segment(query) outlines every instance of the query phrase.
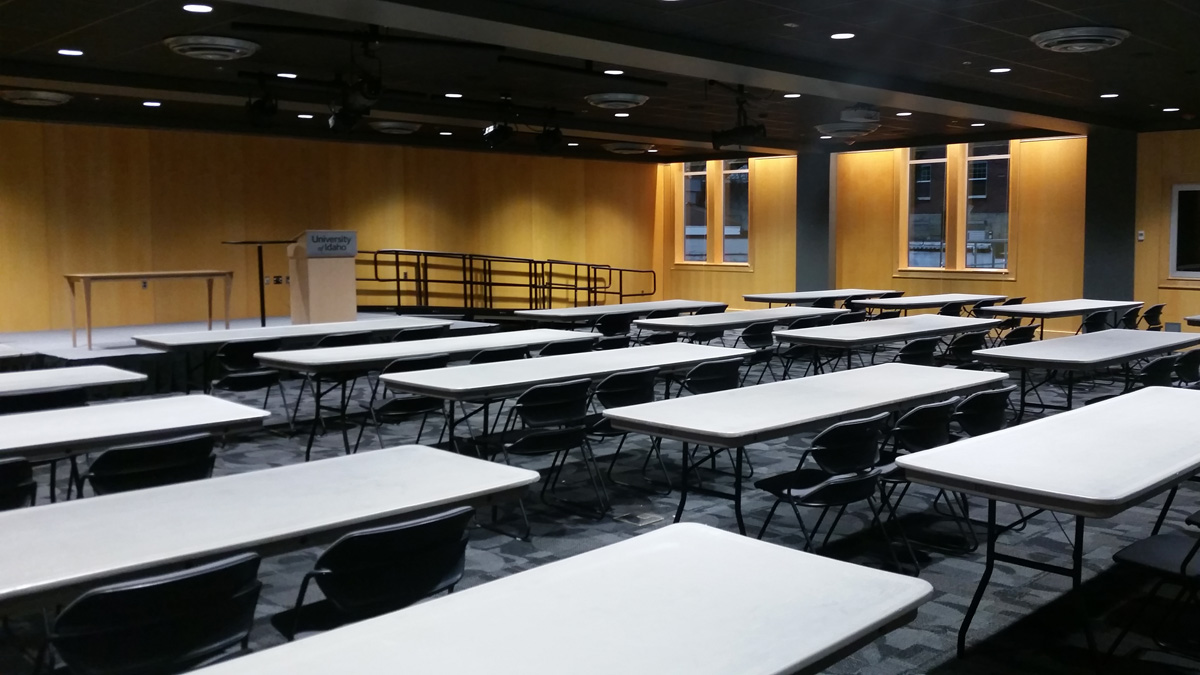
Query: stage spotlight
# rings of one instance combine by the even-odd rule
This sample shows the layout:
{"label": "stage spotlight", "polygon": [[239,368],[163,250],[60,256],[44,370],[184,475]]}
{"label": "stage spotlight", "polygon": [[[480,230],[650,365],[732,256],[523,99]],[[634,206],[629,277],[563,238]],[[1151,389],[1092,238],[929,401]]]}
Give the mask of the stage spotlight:
{"label": "stage spotlight", "polygon": [[512,127],[503,123],[497,123],[484,129],[483,134],[484,139],[489,148],[494,149],[500,147],[510,139],[514,132]]}
{"label": "stage spotlight", "polygon": [[328,120],[328,125],[330,130],[336,133],[348,133],[354,129],[358,124],[361,118],[361,114],[346,108],[338,108],[333,111]]}
{"label": "stage spotlight", "polygon": [[544,152],[548,152],[553,150],[560,146],[563,140],[563,135],[561,131],[558,127],[546,127],[535,138],[536,144],[540,151]]}

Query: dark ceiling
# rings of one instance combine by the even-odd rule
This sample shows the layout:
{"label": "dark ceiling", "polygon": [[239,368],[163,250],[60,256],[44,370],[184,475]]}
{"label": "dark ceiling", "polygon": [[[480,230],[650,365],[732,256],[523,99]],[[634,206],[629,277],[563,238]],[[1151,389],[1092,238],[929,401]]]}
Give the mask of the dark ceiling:
{"label": "dark ceiling", "polygon": [[[76,98],[60,108],[33,108],[0,103],[0,116],[285,134],[458,147],[483,147],[482,127],[505,120],[519,131],[504,150],[538,152],[534,135],[548,124],[561,127],[568,141],[550,152],[615,158],[599,146],[614,139],[654,143],[659,153],[638,158],[652,161],[845,148],[839,141],[820,139],[814,125],[838,121],[840,110],[858,102],[874,103],[883,124],[854,147],[870,147],[1081,132],[1096,126],[1141,130],[1194,127],[1192,112],[1200,109],[1196,70],[1200,65],[1200,7],[1188,0],[542,0],[284,1],[209,2],[211,14],[182,12],[183,0],[0,0],[0,89],[35,88],[71,92]],[[410,136],[383,136],[364,124],[335,136],[325,122],[343,87],[357,72],[380,73],[385,90],[368,118],[420,121],[423,128]],[[1027,37],[1038,31],[1077,25],[1112,25],[1134,33],[1124,45],[1098,54],[1066,55],[1040,50]],[[254,57],[228,62],[205,62],[172,54],[161,40],[183,33],[240,37],[262,45]],[[737,86],[744,84],[750,121],[765,124],[768,135],[741,152],[714,153],[709,143],[710,132],[735,126]],[[384,41],[365,51],[361,41],[250,30],[235,23],[258,23],[318,30],[367,31],[367,15],[389,36],[437,41]],[[584,102],[584,95],[611,91],[645,94],[650,100],[621,120]],[[246,99],[266,94],[279,100],[279,113],[254,125],[244,110]],[[428,20],[392,20],[400,10]],[[855,32],[852,40],[829,40],[834,32]],[[451,3],[458,20],[439,23]],[[59,56],[61,48],[80,49],[84,56]],[[163,102],[159,109],[141,106],[148,98]],[[624,76],[602,75],[610,67],[626,71]],[[1013,69],[1004,75],[987,72],[995,66]],[[290,80],[275,76],[282,71],[300,76]]]}

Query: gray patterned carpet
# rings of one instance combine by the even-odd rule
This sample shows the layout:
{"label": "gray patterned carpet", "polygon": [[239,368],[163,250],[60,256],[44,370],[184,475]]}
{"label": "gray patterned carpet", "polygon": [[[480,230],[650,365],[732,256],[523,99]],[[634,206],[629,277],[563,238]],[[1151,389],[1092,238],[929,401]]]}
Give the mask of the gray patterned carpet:
{"label": "gray patterned carpet", "polygon": [[[970,633],[968,658],[959,661],[954,654],[957,629],[983,570],[983,552],[948,554],[914,542],[922,576],[937,589],[933,601],[923,606],[914,622],[880,639],[830,669],[829,673],[910,674],[1011,674],[1096,672],[1084,642],[1077,605],[1064,595],[1070,580],[1036,571],[999,564]],[[480,527],[472,530],[464,587],[476,585],[631,537],[672,522],[678,495],[657,496],[610,485],[614,507],[609,516],[599,521],[567,514],[527,498],[533,529],[532,541],[524,542]],[[1162,501],[1161,496],[1112,520],[1087,525],[1084,594],[1089,618],[1105,650],[1149,586],[1149,580],[1127,570],[1113,568],[1112,553],[1148,534]],[[316,558],[317,550],[307,550],[265,560],[261,573],[265,585],[251,647],[258,651],[283,642],[267,621],[269,616],[292,605],[300,579]],[[288,437],[285,426],[230,440],[219,453],[217,475],[257,470],[303,461],[303,436]],[[1123,644],[1119,656],[1102,658],[1106,673],[1198,673],[1196,662],[1151,649],[1153,620],[1145,620]],[[1045,514],[1034,519],[1024,531],[1005,534],[1000,543],[1005,549],[1039,560],[1069,563],[1071,519]],[[862,564],[888,568],[890,559],[876,530],[869,530],[866,506],[849,511],[823,553]],[[934,491],[915,487],[903,503],[902,522],[910,537],[931,543],[953,543],[959,539],[952,524],[929,510]],[[750,447],[756,478],[792,469],[808,437],[795,437]],[[17,647],[36,645],[40,634],[38,617],[20,617],[12,620],[13,633],[0,646],[0,673],[27,672]],[[730,502],[692,495],[684,519],[736,531]],[[616,476],[623,481],[637,481],[648,438],[631,437]],[[783,546],[800,547],[802,540],[787,509],[778,514],[765,538]],[[1197,508],[1197,493],[1191,485],[1182,487],[1165,529],[1186,529],[1182,519]],[[755,533],[771,503],[768,496],[749,488],[744,502],[749,528]],[[333,431],[318,438],[313,461],[341,454],[341,435]],[[383,443],[390,445],[414,442],[416,423],[383,428]],[[1084,383],[1081,400],[1117,390],[1111,384]],[[666,442],[663,451],[673,475],[679,445]],[[365,431],[363,450],[378,448],[373,430]],[[615,450],[615,441],[595,446],[601,458]],[[578,485],[583,472],[574,467],[563,480]],[[1195,633],[1195,621],[1172,621],[1173,625]],[[426,430],[426,443],[436,438],[437,422]],[[1016,514],[1012,506],[1001,506],[1001,520]],[[984,503],[976,498],[973,515],[984,516]],[[1047,391],[1047,401],[1062,401],[1061,391]],[[1161,602],[1149,616],[1160,616],[1166,604]],[[294,398],[299,382],[290,382],[289,395]],[[563,607],[563,620],[570,620],[572,609]],[[740,627],[732,621],[728,629],[733,637]],[[356,398],[365,400],[365,387],[360,387]],[[301,420],[312,415],[302,407]]]}

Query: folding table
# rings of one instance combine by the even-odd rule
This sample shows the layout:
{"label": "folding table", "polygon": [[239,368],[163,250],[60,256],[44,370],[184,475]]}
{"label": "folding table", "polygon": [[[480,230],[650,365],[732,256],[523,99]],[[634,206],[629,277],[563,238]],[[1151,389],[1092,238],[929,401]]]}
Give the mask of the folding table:
{"label": "folding table", "polygon": [[642,317],[654,310],[670,310],[682,312],[692,312],[709,307],[725,305],[718,302],[671,299],[673,300],[652,301],[549,309],[531,310],[519,310],[513,313],[519,317],[552,323],[590,324],[607,314],[637,314]]}
{"label": "folding table", "polygon": [[904,296],[897,298],[875,298],[856,301],[859,306],[887,310],[899,310],[905,313],[913,309],[925,309],[940,308],[950,303],[957,303],[972,304],[984,301],[1003,301],[1007,296],[1001,295],[948,293],[919,296]]}
{"label": "folding table", "polygon": [[463,504],[485,505],[515,499],[539,479],[537,473],[422,446],[409,445],[306,464],[299,464],[0,513],[0,528],[7,542],[0,550],[0,613],[11,614],[15,608],[36,609],[67,601],[87,588],[135,574],[161,573],[165,567],[188,567],[222,556],[249,551],[273,555],[320,545],[361,527],[378,525],[445,507]]}
{"label": "folding table", "polygon": [[[1007,376],[1003,373],[939,368],[893,363],[790,380],[605,410],[604,414],[616,428],[683,442],[680,497],[674,521],[681,520],[689,491],[733,500],[739,531],[745,533],[741,501],[741,472],[747,444],[790,436],[799,432],[821,429],[843,420],[863,418],[883,412],[896,411],[1000,386]],[[734,494],[688,487],[690,469],[688,444],[735,449]]]}
{"label": "folding table", "polygon": [[1067,300],[1011,305],[1000,305],[980,308],[980,313],[1011,317],[1033,318],[1039,322],[1039,337],[1044,340],[1045,319],[1075,316],[1084,316],[1096,312],[1110,311],[1109,312],[1125,311],[1143,305],[1141,301],[1117,301],[1082,299]]}
{"label": "folding table", "polygon": [[[1086,622],[1087,615],[1080,592],[1085,518],[1110,518],[1200,472],[1200,446],[1195,441],[1194,416],[1200,408],[1200,391],[1153,386],[1090,406],[929,450],[902,456],[896,461],[910,481],[988,499],[988,532],[985,570],[958,633],[958,653],[964,655],[966,635],[997,561],[1070,577],[1092,649],[1095,641]],[[1070,568],[995,551],[998,537],[1044,510],[1076,516]],[[1009,526],[996,526],[996,502],[1005,502],[1039,509]]]}
{"label": "folding table", "polygon": [[[1040,402],[1039,407],[1069,411],[1073,406],[1074,373],[1093,371],[1116,365],[1126,366],[1130,362],[1144,357],[1167,353],[1200,343],[1200,333],[1171,333],[1122,329],[1113,329],[1092,333],[975,351],[974,356],[983,363],[1020,370],[1021,402],[1017,419],[1022,418],[1027,406],[1026,396],[1051,381],[1056,371],[1065,371],[1067,375],[1067,401],[1065,406],[1056,406]],[[1033,369],[1047,369],[1047,375],[1041,382],[1031,383],[1028,372]]]}
{"label": "folding table", "polygon": [[[885,634],[909,622],[934,591],[928,582],[801,552],[694,524],[674,525],[384,615],[196,671],[198,675],[314,675],[338,672],[377,675],[400,673],[487,673],[493,675],[586,675],[687,673],[691,675],[762,675],[818,673]],[[536,654],[514,647],[536,641]]]}
{"label": "folding table", "polygon": [[63,388],[99,388],[123,384],[144,382],[148,379],[147,375],[107,366],[81,366],[60,368],[40,369],[6,373],[0,373],[0,394],[31,394]]}
{"label": "folding table", "polygon": [[634,320],[634,324],[641,329],[679,333],[689,333],[701,330],[727,330],[745,327],[755,323],[769,321],[779,324],[786,324],[798,318],[813,317],[825,317],[829,318],[849,312],[844,309],[801,307],[781,307],[777,308],[727,312],[716,314],[687,315],[667,318]]}
{"label": "folding table", "polygon": [[829,290],[819,290],[753,294],[742,295],[745,301],[771,304],[778,303],[787,305],[798,304],[810,304],[824,299],[843,300],[853,297],[873,297],[895,292],[892,290],[850,289],[831,289]]}

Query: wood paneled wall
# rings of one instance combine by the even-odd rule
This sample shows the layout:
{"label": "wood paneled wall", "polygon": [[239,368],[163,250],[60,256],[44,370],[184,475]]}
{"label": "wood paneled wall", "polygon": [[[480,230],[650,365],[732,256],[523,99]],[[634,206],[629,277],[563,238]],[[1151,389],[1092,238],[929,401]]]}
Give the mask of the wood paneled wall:
{"label": "wood paneled wall", "polygon": [[[1086,138],[1071,138],[1013,142],[1010,214],[1013,262],[1011,279],[1002,279],[982,273],[896,273],[899,247],[904,245],[897,233],[907,214],[900,212],[900,192],[906,190],[903,149],[837,154],[834,178],[834,215],[836,230],[836,285],[840,287],[887,288],[906,291],[910,295],[952,292],[1003,294],[1007,296],[1027,296],[1029,302],[1081,297],[1083,282],[1083,238],[1085,218]],[[1050,329],[1075,331],[1079,320],[1066,319],[1049,322]]]}
{"label": "wood paneled wall", "polygon": [[[0,331],[63,328],[69,321],[68,291],[62,273],[217,268],[235,270],[234,316],[258,316],[254,249],[220,245],[221,240],[290,238],[304,229],[357,229],[362,250],[385,247],[455,251],[598,262],[622,267],[653,268],[655,245],[656,167],[648,165],[205,133],[0,121]],[[135,324],[197,320],[204,316],[204,284],[192,281],[159,281],[144,290],[136,283],[100,284],[94,289],[96,324]],[[268,287],[268,313],[287,314],[288,289],[282,285]],[[270,247],[266,254],[266,274],[287,275],[284,247]]]}
{"label": "wood paneled wall", "polygon": [[[1145,239],[1135,244],[1135,297],[1147,304],[1165,303],[1163,321],[1182,323],[1185,316],[1200,314],[1200,279],[1169,279],[1169,255],[1172,188],[1175,184],[1200,184],[1200,131],[1178,131],[1139,134],[1138,155],[1136,215],[1137,230],[1145,233]],[[1184,325],[1183,330],[1198,330]]]}
{"label": "wood paneled wall", "polygon": [[[796,157],[782,157],[758,158],[750,160],[749,231],[750,261],[748,265],[734,265],[679,263],[677,227],[677,210],[681,207],[682,173],[678,165],[660,165],[658,174],[659,204],[656,214],[656,262],[664,272],[659,275],[664,297],[725,301],[731,308],[763,308],[743,301],[743,294],[794,290],[795,286],[796,242]],[[827,180],[824,175],[813,180]]]}

